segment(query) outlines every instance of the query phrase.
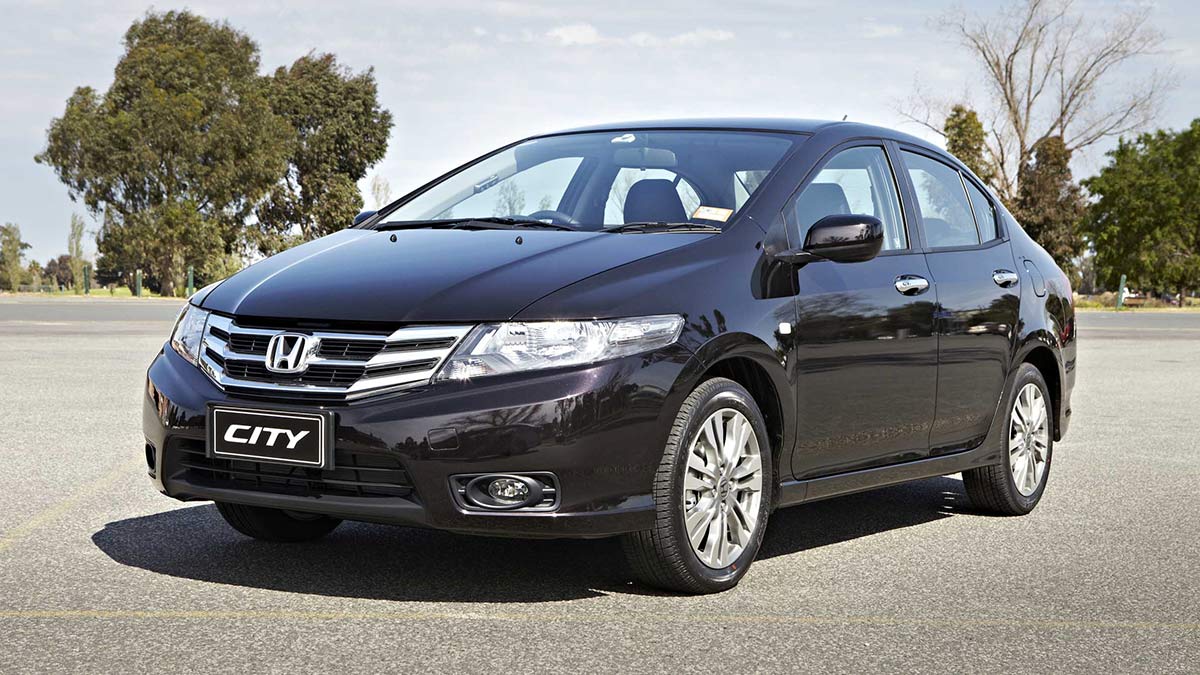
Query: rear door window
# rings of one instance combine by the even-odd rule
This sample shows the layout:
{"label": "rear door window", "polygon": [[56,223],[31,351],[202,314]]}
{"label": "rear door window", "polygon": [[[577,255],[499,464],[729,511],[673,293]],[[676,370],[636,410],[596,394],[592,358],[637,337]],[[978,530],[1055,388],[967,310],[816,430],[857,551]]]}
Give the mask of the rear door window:
{"label": "rear door window", "polygon": [[964,180],[968,193],[981,239],[985,242],[998,238],[996,211],[989,198],[970,180]]}
{"label": "rear door window", "polygon": [[971,206],[958,170],[943,163],[913,152],[903,151],[904,160],[915,191],[928,246],[934,248],[969,246],[978,245],[980,240]]}

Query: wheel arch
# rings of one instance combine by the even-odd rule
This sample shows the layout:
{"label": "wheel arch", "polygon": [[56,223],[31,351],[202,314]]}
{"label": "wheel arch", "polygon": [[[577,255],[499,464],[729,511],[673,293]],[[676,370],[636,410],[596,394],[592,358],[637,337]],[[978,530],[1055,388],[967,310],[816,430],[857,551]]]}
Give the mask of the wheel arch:
{"label": "wheel arch", "polygon": [[731,333],[715,337],[703,345],[695,354],[698,363],[691,382],[680,388],[689,392],[701,383],[713,377],[723,377],[737,382],[749,392],[762,413],[769,432],[776,483],[790,478],[790,469],[785,476],[783,470],[789,466],[795,427],[795,402],[785,364],[776,352],[755,336],[744,333]]}
{"label": "wheel arch", "polygon": [[1032,339],[1025,344],[1015,365],[1014,370],[1022,364],[1029,363],[1039,370],[1048,387],[1053,408],[1053,434],[1056,441],[1062,439],[1063,391],[1062,385],[1064,376],[1063,367],[1055,349],[1051,346],[1054,342],[1043,336],[1041,339]]}

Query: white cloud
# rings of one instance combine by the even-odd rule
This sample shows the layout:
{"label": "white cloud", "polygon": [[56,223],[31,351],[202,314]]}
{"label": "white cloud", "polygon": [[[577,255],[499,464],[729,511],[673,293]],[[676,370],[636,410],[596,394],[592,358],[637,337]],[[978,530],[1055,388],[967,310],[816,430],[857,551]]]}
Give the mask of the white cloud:
{"label": "white cloud", "polygon": [[557,40],[562,46],[589,46],[601,44],[631,45],[644,48],[666,46],[691,46],[732,40],[736,36],[731,31],[720,29],[710,29],[702,28],[669,36],[664,38],[651,32],[640,31],[625,37],[613,37],[602,34],[594,25],[586,23],[579,23],[555,27],[546,33],[547,37]]}
{"label": "white cloud", "polygon": [[661,40],[656,36],[647,32],[640,32],[630,35],[627,39],[627,41],[634,46],[643,47],[649,47],[661,44]]}
{"label": "white cloud", "polygon": [[898,36],[903,32],[902,27],[891,24],[882,24],[869,20],[864,29],[862,36],[868,39],[875,39]]}
{"label": "white cloud", "polygon": [[699,29],[673,36],[668,39],[672,45],[687,46],[717,42],[723,42],[731,40],[735,37],[733,33],[727,30],[719,29]]}
{"label": "white cloud", "polygon": [[598,30],[590,24],[584,23],[557,26],[546,33],[547,37],[554,39],[564,46],[592,45],[600,43],[603,39]]}

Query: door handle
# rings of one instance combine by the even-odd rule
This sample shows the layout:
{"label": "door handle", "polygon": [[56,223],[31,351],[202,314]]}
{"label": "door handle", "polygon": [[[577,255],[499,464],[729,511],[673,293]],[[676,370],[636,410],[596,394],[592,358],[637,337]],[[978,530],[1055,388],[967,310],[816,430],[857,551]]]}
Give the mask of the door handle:
{"label": "door handle", "polygon": [[1008,288],[1016,285],[1019,281],[1019,276],[1017,273],[1007,270],[997,270],[993,272],[992,278],[995,284],[1003,288]]}
{"label": "door handle", "polygon": [[913,296],[918,295],[926,291],[929,286],[929,281],[921,276],[915,275],[901,275],[895,279],[895,287],[897,291],[906,296]]}

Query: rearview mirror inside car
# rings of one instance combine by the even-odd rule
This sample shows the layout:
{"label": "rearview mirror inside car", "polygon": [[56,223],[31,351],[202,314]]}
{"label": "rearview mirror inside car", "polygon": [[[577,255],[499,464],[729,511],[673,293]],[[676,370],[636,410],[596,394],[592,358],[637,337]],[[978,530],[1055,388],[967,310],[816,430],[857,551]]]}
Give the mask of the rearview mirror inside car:
{"label": "rearview mirror inside car", "polygon": [[631,147],[614,150],[613,161],[616,166],[624,168],[653,169],[669,169],[676,168],[678,163],[676,154],[669,149],[645,147]]}

